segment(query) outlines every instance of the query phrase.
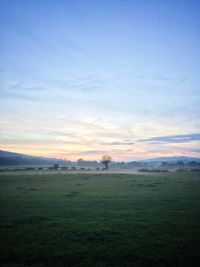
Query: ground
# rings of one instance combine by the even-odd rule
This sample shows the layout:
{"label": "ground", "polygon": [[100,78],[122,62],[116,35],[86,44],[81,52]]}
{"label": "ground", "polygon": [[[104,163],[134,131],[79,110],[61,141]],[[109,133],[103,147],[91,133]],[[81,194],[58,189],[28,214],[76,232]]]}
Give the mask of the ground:
{"label": "ground", "polygon": [[171,266],[197,266],[200,261],[200,173],[185,172],[181,173],[130,174],[110,173],[54,173],[50,174],[45,172],[33,173],[22,172],[17,175],[13,172],[0,174],[0,207],[1,211],[0,230],[0,267],[23,267],[28,266],[37,267],[98,267]]}

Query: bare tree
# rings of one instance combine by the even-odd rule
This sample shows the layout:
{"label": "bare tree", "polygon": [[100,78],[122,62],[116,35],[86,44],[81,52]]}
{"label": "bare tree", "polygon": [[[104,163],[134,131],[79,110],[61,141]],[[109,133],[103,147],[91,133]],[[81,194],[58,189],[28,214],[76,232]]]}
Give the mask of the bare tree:
{"label": "bare tree", "polygon": [[104,155],[101,160],[101,162],[105,167],[105,169],[109,169],[108,168],[109,163],[113,160],[112,159],[110,156],[106,155]]}

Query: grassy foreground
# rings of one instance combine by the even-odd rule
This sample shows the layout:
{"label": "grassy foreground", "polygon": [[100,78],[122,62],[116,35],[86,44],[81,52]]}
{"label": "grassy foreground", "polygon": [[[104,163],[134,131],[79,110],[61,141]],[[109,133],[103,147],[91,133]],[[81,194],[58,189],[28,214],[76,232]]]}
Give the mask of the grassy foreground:
{"label": "grassy foreground", "polygon": [[169,173],[150,175],[116,174],[78,174],[0,175],[0,208],[1,212],[0,229],[0,266],[22,267],[27,266],[50,267],[68,267],[72,266],[87,267],[166,266],[198,266],[200,259],[199,253],[200,249],[200,173]]}

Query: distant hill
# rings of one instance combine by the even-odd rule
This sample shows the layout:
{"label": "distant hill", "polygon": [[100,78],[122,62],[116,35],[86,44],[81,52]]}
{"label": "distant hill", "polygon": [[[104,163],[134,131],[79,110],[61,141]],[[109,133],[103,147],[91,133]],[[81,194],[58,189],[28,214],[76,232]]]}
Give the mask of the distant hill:
{"label": "distant hill", "polygon": [[51,166],[56,163],[61,165],[62,166],[66,166],[66,161],[53,158],[49,158],[32,156],[24,154],[11,152],[0,150],[0,164],[1,168],[3,166]]}
{"label": "distant hill", "polygon": [[11,152],[0,150],[0,158],[14,158],[12,157],[16,158],[14,157],[27,158],[40,158],[42,157],[37,157],[24,154],[19,153]]}
{"label": "distant hill", "polygon": [[181,161],[185,162],[194,161],[198,161],[199,163],[200,159],[200,158],[190,157],[183,156],[180,156],[176,157],[164,157],[154,158],[142,160],[139,161],[142,162],[174,162]]}

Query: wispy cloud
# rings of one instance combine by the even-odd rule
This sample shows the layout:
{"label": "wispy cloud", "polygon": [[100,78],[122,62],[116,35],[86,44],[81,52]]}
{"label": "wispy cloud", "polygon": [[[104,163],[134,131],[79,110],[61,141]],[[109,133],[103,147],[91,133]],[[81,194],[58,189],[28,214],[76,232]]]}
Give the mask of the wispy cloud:
{"label": "wispy cloud", "polygon": [[200,154],[200,149],[198,148],[187,148],[187,151],[198,153]]}
{"label": "wispy cloud", "polygon": [[6,99],[10,100],[12,99],[14,100],[19,99],[27,101],[41,101],[39,97],[33,95],[23,94],[25,93],[18,91],[17,93],[15,90],[15,92],[3,90],[1,90],[1,94],[0,94],[2,99]]}
{"label": "wispy cloud", "polygon": [[199,141],[200,139],[200,134],[190,134],[188,135],[177,135],[167,136],[153,137],[146,139],[142,139],[138,141],[141,142],[146,142],[154,144],[158,144],[173,143],[184,143],[194,141]]}
{"label": "wispy cloud", "polygon": [[177,80],[173,77],[171,77],[160,74],[154,74],[153,76],[152,74],[152,78],[153,80],[162,81],[166,81],[171,82]]}
{"label": "wispy cloud", "polygon": [[115,141],[117,142],[103,142],[99,144],[104,145],[112,145],[117,146],[120,145],[118,146],[125,145],[132,145],[135,143],[131,142],[119,142]]}
{"label": "wispy cloud", "polygon": [[107,153],[109,151],[103,150],[88,150],[80,152],[81,155],[94,155]]}
{"label": "wispy cloud", "polygon": [[57,87],[61,90],[66,90],[88,92],[99,90],[103,88],[104,85],[108,83],[110,79],[107,77],[100,77],[99,75],[93,74],[91,73],[90,75],[75,77],[74,77],[71,79],[66,79],[58,78],[54,80],[51,81],[51,85],[53,85]]}

